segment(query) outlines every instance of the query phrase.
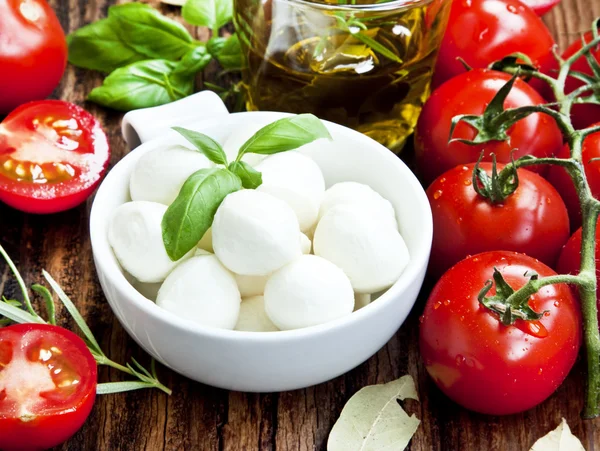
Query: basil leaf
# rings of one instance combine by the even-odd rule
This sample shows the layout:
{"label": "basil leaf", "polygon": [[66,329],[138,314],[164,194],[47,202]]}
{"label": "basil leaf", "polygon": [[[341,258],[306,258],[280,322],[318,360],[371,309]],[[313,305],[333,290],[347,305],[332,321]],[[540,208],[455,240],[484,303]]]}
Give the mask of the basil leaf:
{"label": "basil leaf", "polygon": [[118,68],[147,58],[147,56],[126,45],[119,37],[115,30],[115,22],[108,19],[103,19],[81,28],[67,36],[69,62],[77,67],[109,73]]}
{"label": "basil leaf", "polygon": [[162,232],[164,245],[168,255],[175,262],[196,246],[206,232],[211,226],[218,207],[227,195],[241,189],[242,185],[239,177],[224,168],[210,168],[197,171],[188,178],[182,187],[178,196],[166,211],[162,221]]}
{"label": "basil leaf", "polygon": [[214,38],[207,43],[207,47],[209,51],[219,62],[224,69],[231,70],[241,70],[243,66],[242,54],[239,39],[236,33],[228,38],[218,38],[220,41],[213,42],[211,46],[211,42]]}
{"label": "basil leaf", "polygon": [[177,63],[164,60],[148,60],[135,63],[112,72],[104,81],[103,85],[91,91],[87,99],[104,106],[123,111],[162,105],[186,97],[192,93],[194,81],[193,77],[173,73]]}
{"label": "basil leaf", "polygon": [[243,161],[235,161],[230,164],[228,168],[231,172],[235,173],[241,180],[243,187],[247,189],[255,189],[259,187],[262,183],[262,174],[247,163]]}
{"label": "basil leaf", "polygon": [[185,54],[175,67],[173,73],[185,75],[194,75],[197,73],[202,71],[208,64],[211,61],[212,57],[204,46],[198,46]]}
{"label": "basil leaf", "polygon": [[247,141],[243,144],[239,151],[236,161],[240,161],[242,157],[245,153],[252,153],[268,155],[295,149],[303,145],[321,138],[333,139],[322,122],[315,116],[311,114],[301,114],[294,116],[281,119],[266,126],[261,129]]}
{"label": "basil leaf", "polygon": [[217,164],[227,165],[227,160],[225,152],[219,144],[207,135],[194,131],[179,127],[171,127],[179,133],[191,143],[211,161]]}
{"label": "basil leaf", "polygon": [[209,27],[213,30],[217,30],[232,20],[233,10],[233,0],[187,0],[182,9],[182,13],[184,20],[193,25]]}
{"label": "basil leaf", "polygon": [[149,58],[160,58],[174,60],[181,58],[184,54],[196,46],[192,37],[183,25],[162,15],[158,11],[147,5],[139,3],[131,3],[109,7],[109,19],[115,22],[115,30],[122,41],[135,50]]}
{"label": "basil leaf", "polygon": [[228,38],[217,36],[213,36],[207,41],[206,46],[207,50],[214,58],[220,53]]}

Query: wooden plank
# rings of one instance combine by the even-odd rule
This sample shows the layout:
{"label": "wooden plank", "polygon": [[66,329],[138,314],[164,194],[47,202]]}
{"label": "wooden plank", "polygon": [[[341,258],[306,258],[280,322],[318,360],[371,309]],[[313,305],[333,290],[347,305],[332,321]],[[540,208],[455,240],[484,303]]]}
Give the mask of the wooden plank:
{"label": "wooden plank", "polygon": [[[325,450],[328,433],[348,398],[366,384],[387,382],[406,373],[412,374],[418,384],[421,402],[406,402],[406,408],[417,415],[423,422],[410,446],[411,451],[527,450],[538,437],[555,427],[563,416],[567,419],[574,433],[582,438],[588,451],[596,450],[600,442],[599,421],[582,421],[579,415],[582,407],[582,365],[577,366],[566,382],[548,401],[527,413],[506,417],[488,417],[467,412],[446,399],[427,377],[418,354],[418,310],[423,307],[418,305],[408,322],[385,347],[372,358],[344,376],[312,388],[277,394],[246,394],[215,389],[193,382],[166,369],[160,369],[161,379],[175,391],[171,398],[157,391],[144,391],[100,397],[85,427],[60,450],[210,450],[221,451],[255,450],[276,451]],[[91,199],[86,205],[72,211],[47,217],[27,216],[0,205],[0,238],[30,283],[41,281],[41,268],[48,269],[72,297],[88,321],[106,353],[121,363],[134,356],[146,361],[144,355],[117,322],[105,301],[97,281],[87,232]],[[108,134],[113,152],[110,164],[115,164],[127,151],[119,131],[120,115],[84,102],[87,93],[102,80],[99,74],[70,67],[54,96],[81,104],[100,119]],[[545,18],[562,48],[590,26],[592,17],[600,16],[600,2],[596,0],[563,0],[562,4]],[[106,15],[109,4],[124,2],[108,0],[51,0],[65,29],[70,31]],[[17,290],[14,282],[7,279],[6,268],[0,269],[0,287],[9,295]],[[100,372],[100,381],[121,380],[121,375],[103,368]],[[177,18],[178,8],[162,6],[160,11]],[[61,323],[72,328],[74,324],[60,311]],[[205,38],[207,31],[191,28],[196,36]],[[206,79],[214,79],[214,66],[205,73]],[[158,6],[157,0],[148,2]]]}

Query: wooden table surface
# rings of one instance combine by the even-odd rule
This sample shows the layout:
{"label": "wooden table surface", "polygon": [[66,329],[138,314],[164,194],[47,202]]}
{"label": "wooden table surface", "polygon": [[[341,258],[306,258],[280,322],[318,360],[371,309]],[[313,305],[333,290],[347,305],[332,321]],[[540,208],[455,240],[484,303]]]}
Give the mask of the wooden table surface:
{"label": "wooden table surface", "polygon": [[[410,445],[412,451],[528,450],[535,440],[557,426],[563,416],[588,451],[600,449],[600,420],[582,420],[583,379],[581,361],[574,369],[566,382],[543,404],[523,414],[504,417],[483,416],[466,411],[445,398],[428,378],[419,358],[417,342],[417,316],[422,306],[418,304],[407,322],[382,350],[364,364],[335,380],[307,389],[276,394],[247,394],[216,389],[189,380],[165,368],[160,369],[161,380],[174,390],[170,397],[156,390],[100,396],[85,426],[60,449],[77,451],[98,450],[189,450],[216,451],[269,450],[286,451],[325,450],[328,434],[348,398],[365,385],[388,382],[407,373],[415,377],[422,401],[408,403],[408,410],[415,412],[422,422]],[[81,310],[105,351],[115,360],[123,362],[135,355],[147,364],[147,357],[127,335],[112,313],[99,286],[92,258],[88,229],[90,199],[86,204],[65,213],[47,216],[30,216],[0,205],[0,241],[17,263],[28,283],[41,282],[41,269],[46,268],[59,282]],[[101,81],[101,76],[95,73],[69,67],[55,96],[84,106],[101,120],[110,140],[113,165],[128,151],[119,133],[121,115],[84,102],[87,93]],[[562,0],[561,4],[544,18],[562,49],[590,26],[592,19],[600,15],[600,0]],[[71,31],[105,15],[112,0],[50,0],[65,30]],[[0,292],[13,293],[17,290],[5,266],[0,265]],[[120,380],[121,374],[102,368],[98,375],[101,382]],[[173,16],[178,15],[178,8],[161,6],[161,11]],[[73,328],[64,311],[60,311],[61,324]],[[208,78],[214,77],[215,67],[209,67],[204,75]],[[206,37],[206,30],[194,29],[196,36]]]}

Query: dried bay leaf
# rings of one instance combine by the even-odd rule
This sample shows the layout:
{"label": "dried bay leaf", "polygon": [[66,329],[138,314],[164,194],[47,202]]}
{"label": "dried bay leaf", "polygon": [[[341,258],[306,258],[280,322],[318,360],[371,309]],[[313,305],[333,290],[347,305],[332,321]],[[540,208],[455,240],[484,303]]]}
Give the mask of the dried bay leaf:
{"label": "dried bay leaf", "polygon": [[420,424],[420,420],[413,415],[409,416],[399,404],[398,400],[410,399],[419,400],[414,381],[409,374],[399,379],[386,384],[367,386],[358,391],[345,405],[329,436],[327,447],[327,451],[399,451],[405,449]]}
{"label": "dried bay leaf", "polygon": [[578,438],[573,435],[565,419],[563,418],[560,425],[557,428],[535,442],[530,451],[585,451],[585,449]]}

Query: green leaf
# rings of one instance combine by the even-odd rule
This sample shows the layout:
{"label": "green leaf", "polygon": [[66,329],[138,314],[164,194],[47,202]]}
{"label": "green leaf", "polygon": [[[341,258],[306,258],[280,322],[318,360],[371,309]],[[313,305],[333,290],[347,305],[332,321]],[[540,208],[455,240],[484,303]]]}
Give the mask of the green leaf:
{"label": "green leaf", "polygon": [[192,93],[194,80],[192,76],[173,73],[178,63],[164,60],[149,60],[135,63],[116,70],[105,79],[103,85],[93,90],[88,96],[88,100],[113,109],[124,111],[161,105],[186,97]]}
{"label": "green leaf", "polygon": [[327,451],[390,450],[404,450],[420,424],[420,420],[413,415],[409,416],[399,404],[398,400],[412,399],[419,400],[412,376],[408,375],[387,384],[367,386],[358,391],[345,405],[329,436],[327,447]]}
{"label": "green leaf", "polygon": [[101,383],[97,385],[96,394],[101,395],[119,393],[137,390],[142,389],[154,388],[156,386],[153,384],[148,382],[136,381],[127,381],[123,382],[117,382]]}
{"label": "green leaf", "polygon": [[98,343],[90,329],[75,305],[65,293],[60,286],[45,269],[42,273],[44,277],[56,294],[80,329],[83,333],[91,350],[102,356],[104,355]]}
{"label": "green leaf", "polygon": [[78,67],[109,73],[116,69],[148,58],[145,53],[141,53],[130,47],[121,40],[116,31],[115,21],[108,19],[103,19],[78,29],[67,36],[69,62]]}
{"label": "green leaf", "polygon": [[200,72],[208,65],[212,58],[212,57],[208,52],[205,46],[199,46],[187,52],[174,68],[173,74],[180,74],[184,76],[194,76],[199,72]]}
{"label": "green leaf", "polygon": [[211,161],[217,164],[227,165],[227,158],[225,153],[220,144],[215,141],[207,135],[194,131],[179,127],[171,127],[189,141],[191,143]]}
{"label": "green leaf", "polygon": [[232,20],[233,10],[233,0],[187,0],[182,9],[183,18],[189,23],[193,25],[209,27],[213,30],[217,30]]}
{"label": "green leaf", "polygon": [[224,168],[201,169],[190,176],[183,185],[178,196],[168,209],[163,217],[162,224],[163,239],[167,253],[173,261],[178,260],[197,245],[205,233],[211,226],[216,212],[223,199],[229,194],[242,188],[241,180],[236,175]]}
{"label": "green leaf", "polygon": [[213,38],[206,44],[209,51],[219,62],[224,69],[229,70],[241,70],[243,66],[243,62],[242,53],[238,36],[235,34],[227,38]]}
{"label": "green leaf", "polygon": [[50,292],[44,285],[35,284],[31,287],[34,292],[39,294],[43,297],[45,302],[49,320],[48,322],[53,325],[56,325],[55,306],[53,298]]}
{"label": "green leaf", "polygon": [[571,433],[571,431],[565,419],[562,418],[561,423],[557,428],[535,442],[530,451],[586,451],[579,439]]}
{"label": "green leaf", "polygon": [[359,32],[351,35],[365,44],[373,50],[378,53],[389,59],[398,63],[402,63],[403,61],[399,56],[394,53],[389,49],[364,33]]}
{"label": "green leaf", "polygon": [[196,46],[193,39],[184,26],[173,20],[166,17],[150,6],[139,3],[130,3],[109,7],[109,19],[115,22],[115,31],[123,42],[138,52],[152,59],[163,59],[176,60],[182,57],[188,51]]}
{"label": "green leaf", "polygon": [[295,149],[301,146],[322,138],[332,139],[324,124],[315,116],[311,114],[301,114],[294,116],[281,119],[270,124],[264,127],[243,144],[239,151],[236,161],[240,161],[242,157],[245,153],[252,153],[268,155]]}
{"label": "green leaf", "polygon": [[235,161],[230,164],[228,168],[231,172],[235,173],[241,180],[243,187],[247,189],[255,189],[259,187],[262,183],[262,174],[247,163],[243,161]]}

